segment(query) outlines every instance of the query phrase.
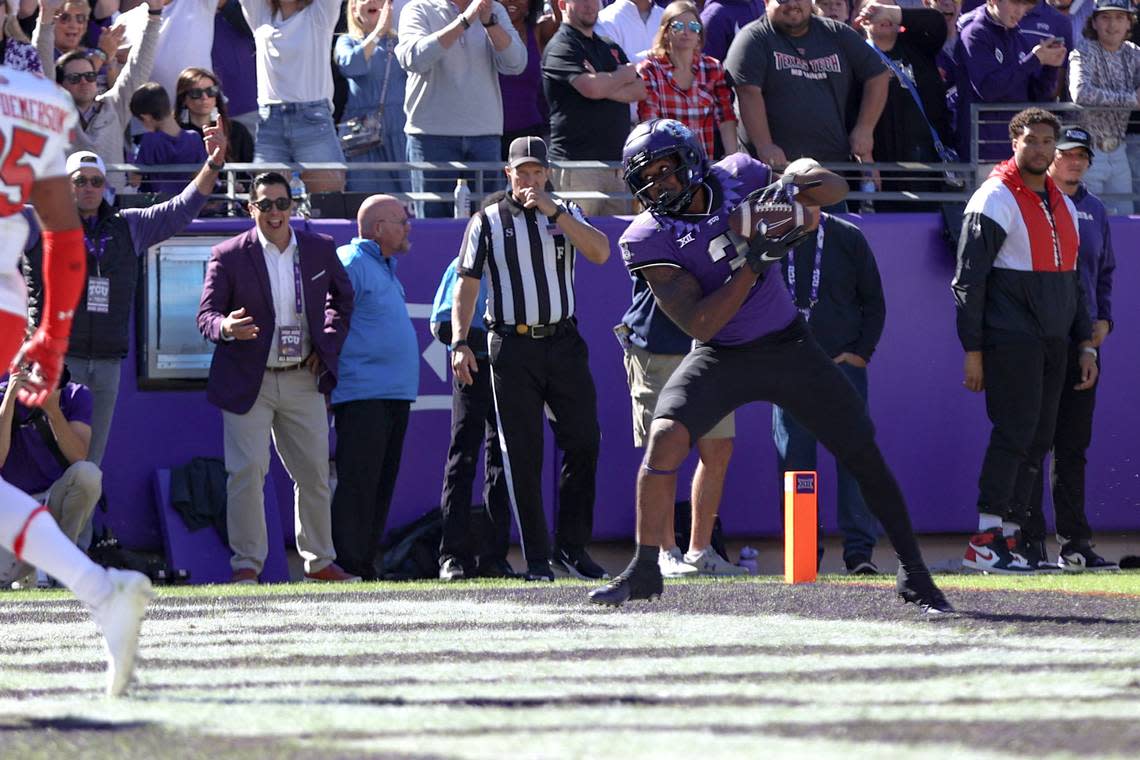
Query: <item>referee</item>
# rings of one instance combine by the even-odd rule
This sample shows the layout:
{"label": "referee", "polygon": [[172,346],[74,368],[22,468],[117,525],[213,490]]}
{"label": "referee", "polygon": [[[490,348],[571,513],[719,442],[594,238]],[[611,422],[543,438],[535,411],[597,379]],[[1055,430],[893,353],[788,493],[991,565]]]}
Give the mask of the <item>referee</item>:
{"label": "referee", "polygon": [[[491,379],[508,491],[519,529],[528,580],[554,581],[554,568],[588,580],[609,577],[585,552],[592,533],[596,470],[600,441],[595,387],[589,371],[587,346],[576,329],[574,282],[575,251],[580,251],[591,263],[604,264],[611,250],[605,235],[587,223],[577,204],[556,201],[547,194],[550,173],[546,144],[537,137],[521,137],[511,142],[505,172],[511,188],[503,200],[480,211],[468,227],[458,270],[460,277],[452,313],[452,366],[459,383],[470,384],[479,368],[467,338],[485,265],[490,279],[486,313]],[[553,555],[542,502],[543,410],[548,408],[557,445],[564,453],[559,486],[559,502]]]}

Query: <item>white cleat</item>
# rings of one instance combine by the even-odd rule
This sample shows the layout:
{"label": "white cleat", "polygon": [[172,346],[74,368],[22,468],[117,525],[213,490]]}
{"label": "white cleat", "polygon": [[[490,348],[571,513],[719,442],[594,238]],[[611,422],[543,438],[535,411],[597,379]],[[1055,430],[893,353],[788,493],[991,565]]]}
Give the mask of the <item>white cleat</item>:
{"label": "white cleat", "polygon": [[699,552],[687,552],[684,556],[684,563],[695,566],[701,575],[724,576],[749,575],[749,569],[731,563],[720,556],[710,545]]}
{"label": "white cleat", "polygon": [[114,589],[106,600],[91,612],[104,638],[104,646],[108,661],[106,691],[108,697],[118,697],[124,693],[132,678],[138,646],[139,633],[147,604],[156,596],[150,581],[144,574],[133,571],[108,568],[107,575]]}

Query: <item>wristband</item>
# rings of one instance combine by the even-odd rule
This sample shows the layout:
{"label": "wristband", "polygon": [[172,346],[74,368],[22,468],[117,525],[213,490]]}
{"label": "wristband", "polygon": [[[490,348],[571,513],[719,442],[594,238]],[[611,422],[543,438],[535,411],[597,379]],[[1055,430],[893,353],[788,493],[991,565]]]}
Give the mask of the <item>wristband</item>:
{"label": "wristband", "polygon": [[452,342],[450,346],[453,351],[461,347],[468,346],[468,341],[465,339],[459,339]]}
{"label": "wristband", "polygon": [[109,56],[105,52],[98,48],[90,49],[89,55],[96,56],[103,60],[104,62],[108,60]]}
{"label": "wristband", "polygon": [[212,171],[216,172],[220,172],[224,169],[225,163],[217,164],[211,160],[207,160],[207,167]]}
{"label": "wristband", "polygon": [[486,28],[494,26],[499,23],[497,18],[493,13],[489,20],[482,25]]}
{"label": "wristband", "polygon": [[1086,353],[1092,355],[1095,359],[1099,356],[1097,348],[1091,346],[1087,346],[1080,349],[1082,353]]}
{"label": "wristband", "polygon": [[459,18],[465,30],[470,29],[471,25],[464,14],[460,14]]}
{"label": "wristband", "polygon": [[555,213],[549,217],[549,223],[553,224],[557,221],[564,212],[564,207],[558,206]]}
{"label": "wristband", "polygon": [[148,9],[148,15],[153,16],[161,16],[163,11],[162,9]]}

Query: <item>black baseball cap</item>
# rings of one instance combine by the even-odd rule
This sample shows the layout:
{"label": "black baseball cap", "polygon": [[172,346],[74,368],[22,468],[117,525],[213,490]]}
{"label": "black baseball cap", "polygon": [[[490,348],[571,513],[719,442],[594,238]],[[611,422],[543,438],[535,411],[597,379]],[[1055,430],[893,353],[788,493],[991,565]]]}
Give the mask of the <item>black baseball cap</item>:
{"label": "black baseball cap", "polygon": [[536,162],[546,168],[550,168],[547,156],[547,146],[541,138],[533,136],[518,137],[510,144],[508,154],[508,163],[511,168],[516,168],[526,163]]}
{"label": "black baseball cap", "polygon": [[1066,150],[1076,148],[1083,148],[1088,152],[1090,160],[1094,156],[1094,152],[1092,148],[1092,142],[1090,134],[1084,128],[1067,128],[1064,132],[1060,142],[1056,146],[1056,150]]}

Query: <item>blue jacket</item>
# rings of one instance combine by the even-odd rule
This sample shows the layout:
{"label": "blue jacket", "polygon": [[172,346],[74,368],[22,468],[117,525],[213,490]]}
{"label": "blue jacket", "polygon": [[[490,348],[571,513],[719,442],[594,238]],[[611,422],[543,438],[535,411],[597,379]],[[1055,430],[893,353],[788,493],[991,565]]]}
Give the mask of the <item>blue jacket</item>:
{"label": "blue jacket", "polygon": [[[955,47],[955,83],[957,90],[956,120],[959,153],[964,160],[968,160],[970,137],[970,106],[974,103],[1011,103],[1051,101],[1057,86],[1060,68],[1046,67],[1030,52],[1041,39],[1022,33],[1021,28],[1007,29],[980,9],[978,15],[963,26]],[[979,158],[985,161],[1003,160],[1011,155],[1007,124],[1013,113],[986,112],[986,120],[1000,122],[979,128]]]}
{"label": "blue jacket", "polygon": [[1102,202],[1085,187],[1083,182],[1071,198],[1077,210],[1078,224],[1080,239],[1078,258],[1078,267],[1091,319],[1112,321],[1111,296],[1115,259],[1106,209]]}
{"label": "blue jacket", "polygon": [[339,360],[339,379],[331,398],[333,404],[369,399],[416,400],[418,391],[419,367],[419,345],[407,308],[403,286],[396,276],[397,261],[392,257],[383,257],[378,242],[354,237],[351,242],[336,250],[355,292],[352,318]]}

